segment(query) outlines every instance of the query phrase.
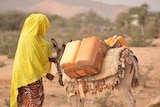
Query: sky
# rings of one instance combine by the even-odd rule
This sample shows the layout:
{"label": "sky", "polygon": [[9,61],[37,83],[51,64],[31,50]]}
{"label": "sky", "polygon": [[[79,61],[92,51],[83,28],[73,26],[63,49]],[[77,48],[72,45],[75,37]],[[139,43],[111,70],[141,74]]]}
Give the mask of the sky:
{"label": "sky", "polygon": [[149,6],[149,10],[152,11],[160,11],[160,0],[94,0],[92,1],[97,1],[109,4],[117,4],[129,6],[133,7],[137,6],[141,6],[143,3],[147,3]]}

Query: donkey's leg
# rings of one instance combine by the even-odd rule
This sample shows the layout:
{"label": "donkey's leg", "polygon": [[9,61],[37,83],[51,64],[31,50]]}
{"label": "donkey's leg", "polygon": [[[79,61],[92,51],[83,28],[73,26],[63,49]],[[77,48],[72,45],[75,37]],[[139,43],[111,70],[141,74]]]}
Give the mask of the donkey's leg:
{"label": "donkey's leg", "polygon": [[124,77],[121,81],[121,82],[118,86],[118,88],[121,94],[127,105],[127,107],[135,107],[136,103],[135,105],[136,101],[133,96],[131,92],[131,87],[132,81],[134,74],[134,67],[133,69],[132,65],[126,65],[125,73]]}
{"label": "donkey's leg", "polygon": [[85,99],[84,98],[80,99],[81,98],[77,95],[76,95],[69,97],[69,98],[71,105],[71,107],[84,107],[84,103]]}
{"label": "donkey's leg", "polygon": [[126,107],[135,107],[136,105],[135,106],[136,101],[132,95],[131,90],[129,89],[122,88],[118,91],[120,91],[121,95],[122,96],[124,100],[127,105]]}
{"label": "donkey's leg", "polygon": [[84,107],[84,103],[85,99],[83,98],[81,99],[79,99],[79,107]]}
{"label": "donkey's leg", "polygon": [[74,96],[69,97],[69,100],[71,107],[78,107],[78,96],[76,95],[72,95]]}

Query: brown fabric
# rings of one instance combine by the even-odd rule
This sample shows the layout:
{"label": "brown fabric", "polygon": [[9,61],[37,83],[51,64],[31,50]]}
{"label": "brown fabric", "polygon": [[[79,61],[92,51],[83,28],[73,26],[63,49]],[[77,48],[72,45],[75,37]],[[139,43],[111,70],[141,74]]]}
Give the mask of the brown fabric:
{"label": "brown fabric", "polygon": [[43,86],[42,79],[39,80],[33,83],[26,86],[24,86],[18,89],[18,99],[17,97],[18,101],[18,107],[42,107],[43,101],[44,101],[44,97]]}

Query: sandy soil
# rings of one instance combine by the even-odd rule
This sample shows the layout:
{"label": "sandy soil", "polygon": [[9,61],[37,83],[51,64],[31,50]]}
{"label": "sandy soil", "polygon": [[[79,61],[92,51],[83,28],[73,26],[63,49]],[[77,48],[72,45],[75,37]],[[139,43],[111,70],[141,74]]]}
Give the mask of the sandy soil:
{"label": "sandy soil", "polygon": [[[156,97],[160,95],[160,51],[160,47],[147,47],[143,48],[131,47],[130,48],[135,54],[138,58],[139,59],[140,71],[140,86],[135,89],[137,90],[132,90],[134,96],[136,100],[136,103],[137,107],[144,107],[151,101]],[[67,102],[67,97],[65,96],[65,92],[63,87],[59,85],[58,81],[57,80],[58,76],[55,76],[55,79],[52,81],[45,79],[44,80],[45,96],[44,107],[69,107],[69,105]],[[0,58],[0,107],[9,107],[10,86],[11,80],[12,69],[13,63],[13,59],[9,59],[5,56],[1,55]],[[96,97],[89,95],[88,94],[86,103],[87,107],[99,107],[92,103],[92,100]],[[116,101],[120,100],[120,97],[112,91],[113,95],[113,96],[116,100]],[[97,97],[103,97],[105,92],[101,92],[103,93],[98,94]],[[55,68],[53,65],[52,73],[56,74],[55,73]],[[124,107],[122,106],[117,106],[120,107]]]}

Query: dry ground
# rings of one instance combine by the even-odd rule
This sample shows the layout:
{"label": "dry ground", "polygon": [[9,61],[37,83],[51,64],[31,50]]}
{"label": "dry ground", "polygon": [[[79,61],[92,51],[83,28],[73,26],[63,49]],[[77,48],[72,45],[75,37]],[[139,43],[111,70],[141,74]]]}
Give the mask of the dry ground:
{"label": "dry ground", "polygon": [[[130,47],[138,58],[139,59],[140,71],[140,85],[136,90],[132,90],[134,96],[137,102],[136,103],[137,107],[144,107],[152,100],[156,97],[160,95],[160,46],[158,47],[138,47],[140,48],[134,47]],[[62,86],[59,85],[57,79],[57,75],[53,81],[49,81],[45,79],[44,80],[45,96],[44,107],[69,107],[66,96],[65,97],[65,92]],[[1,55],[0,58],[0,66],[4,66],[2,67],[0,67],[0,107],[9,107],[9,98],[10,88],[12,69],[13,63],[13,59],[9,59],[5,56]],[[91,99],[94,99],[95,96],[88,95],[87,98],[88,99],[86,103],[87,107],[99,107],[94,104],[93,105]],[[116,91],[111,93],[113,93],[113,97],[117,102],[119,99],[119,98],[118,94],[114,94]],[[104,93],[105,92],[98,94],[97,97],[102,97]],[[52,73],[55,73],[55,69],[53,65]],[[120,106],[118,107],[122,107],[124,106]],[[2,65],[5,64],[5,66]]]}

